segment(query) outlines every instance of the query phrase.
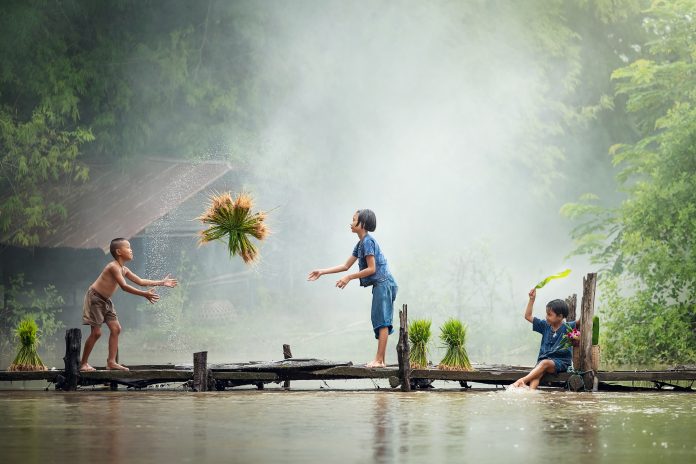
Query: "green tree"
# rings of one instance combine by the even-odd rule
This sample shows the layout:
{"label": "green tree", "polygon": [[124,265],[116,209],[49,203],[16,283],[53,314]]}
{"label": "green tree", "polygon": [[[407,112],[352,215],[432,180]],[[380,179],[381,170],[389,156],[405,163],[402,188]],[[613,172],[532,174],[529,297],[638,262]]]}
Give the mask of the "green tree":
{"label": "green tree", "polygon": [[640,47],[642,57],[614,71],[611,78],[615,81],[617,100],[625,102],[626,116],[633,122],[637,136],[629,143],[614,145],[610,151],[614,163],[619,169],[618,178],[626,199],[617,207],[602,207],[595,195],[585,195],[580,203],[566,205],[561,212],[582,223],[573,232],[578,244],[577,253],[591,254],[593,262],[603,265],[606,329],[603,333],[607,357],[618,363],[658,363],[693,362],[696,358],[696,254],[694,234],[696,227],[696,73],[696,2],[692,0],[656,1],[647,11],[643,23],[649,40]]}
{"label": "green tree", "polygon": [[263,43],[263,10],[248,2],[209,1],[201,5],[186,1],[149,1],[122,0],[110,2],[29,0],[3,1],[0,21],[0,123],[0,237],[4,243],[35,247],[66,214],[61,195],[74,183],[86,180],[89,172],[84,161],[95,160],[111,162],[145,156],[189,157],[210,151],[211,147],[222,146],[238,161],[245,158],[257,126],[255,60]]}

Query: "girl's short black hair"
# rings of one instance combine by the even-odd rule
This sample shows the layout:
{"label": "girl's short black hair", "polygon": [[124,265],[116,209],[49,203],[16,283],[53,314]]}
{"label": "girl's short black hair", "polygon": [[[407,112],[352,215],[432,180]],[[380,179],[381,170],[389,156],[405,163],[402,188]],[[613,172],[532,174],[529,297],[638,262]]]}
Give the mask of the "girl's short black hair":
{"label": "girl's short black hair", "polygon": [[567,318],[569,313],[569,309],[567,304],[564,300],[556,299],[549,302],[546,307],[552,311],[557,315]]}
{"label": "girl's short black hair", "polygon": [[357,224],[359,225],[369,232],[372,232],[376,230],[376,215],[372,210],[368,209],[357,210],[358,217],[357,220]]}

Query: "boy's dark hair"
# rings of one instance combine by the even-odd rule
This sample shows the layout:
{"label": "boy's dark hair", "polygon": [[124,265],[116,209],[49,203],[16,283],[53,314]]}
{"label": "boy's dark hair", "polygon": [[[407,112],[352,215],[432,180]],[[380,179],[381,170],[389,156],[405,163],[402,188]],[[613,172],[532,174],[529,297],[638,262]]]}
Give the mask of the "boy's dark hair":
{"label": "boy's dark hair", "polygon": [[357,210],[358,217],[357,220],[357,224],[361,226],[369,232],[375,231],[376,227],[376,215],[372,210],[368,209]]}
{"label": "boy's dark hair", "polygon": [[122,243],[128,239],[122,238],[116,238],[111,241],[110,246],[110,252],[114,259],[117,259],[116,250],[119,249]]}
{"label": "boy's dark hair", "polygon": [[556,299],[549,302],[546,307],[552,311],[557,315],[567,318],[569,313],[569,309],[567,304],[564,300]]}

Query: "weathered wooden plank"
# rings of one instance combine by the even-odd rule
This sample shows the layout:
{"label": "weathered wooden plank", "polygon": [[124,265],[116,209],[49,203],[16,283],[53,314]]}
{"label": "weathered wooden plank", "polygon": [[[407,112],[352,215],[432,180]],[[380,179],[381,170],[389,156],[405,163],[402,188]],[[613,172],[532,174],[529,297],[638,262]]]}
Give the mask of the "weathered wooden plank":
{"label": "weathered wooden plank", "polygon": [[651,381],[686,380],[692,380],[696,381],[696,370],[666,370],[664,371],[599,371],[597,375],[600,381]]}
{"label": "weathered wooden plank", "polygon": [[94,380],[153,380],[153,383],[171,381],[183,381],[193,379],[193,371],[187,370],[167,369],[169,370],[142,370],[136,371],[104,370],[100,370],[88,372],[82,372],[81,377],[85,379]]}
{"label": "weathered wooden plank", "polygon": [[338,366],[332,368],[317,370],[310,373],[314,378],[319,377],[328,379],[329,378],[333,378],[337,379],[344,378],[388,378],[391,376],[398,376],[398,368],[394,366],[389,366],[386,368],[369,368],[362,366]]}
{"label": "weathered wooden plank", "polygon": [[[464,381],[479,382],[485,381],[492,382],[500,381],[501,384],[513,382],[519,379],[520,372],[513,370],[487,370],[465,371],[442,370],[436,369],[414,369],[412,372],[412,378],[418,378],[436,380]],[[562,382],[566,381],[568,377],[567,373],[556,375],[545,375],[541,382]]]}
{"label": "weathered wooden plank", "polygon": [[64,375],[62,370],[54,370],[52,371],[0,371],[0,381],[23,381],[44,380],[54,382],[56,377]]}
{"label": "weathered wooden plank", "polygon": [[233,380],[256,381],[276,381],[280,379],[277,374],[268,372],[233,372],[235,371],[221,372],[213,372],[212,375],[215,380]]}
{"label": "weathered wooden plank", "polygon": [[352,366],[352,362],[337,362],[315,359],[303,359],[294,358],[286,360],[266,363],[234,364],[217,364],[210,367],[214,372],[229,371],[267,372],[302,371],[313,371],[319,369],[326,369],[339,366]]}

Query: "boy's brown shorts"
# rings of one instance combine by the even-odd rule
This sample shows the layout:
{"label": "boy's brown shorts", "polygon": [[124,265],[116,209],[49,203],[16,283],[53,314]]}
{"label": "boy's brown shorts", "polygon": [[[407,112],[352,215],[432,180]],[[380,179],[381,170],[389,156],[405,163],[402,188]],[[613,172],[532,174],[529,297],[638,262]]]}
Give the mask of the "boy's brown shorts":
{"label": "boy's brown shorts", "polygon": [[110,298],[105,298],[90,287],[85,296],[83,307],[83,325],[100,326],[105,322],[118,321],[113,303]]}

